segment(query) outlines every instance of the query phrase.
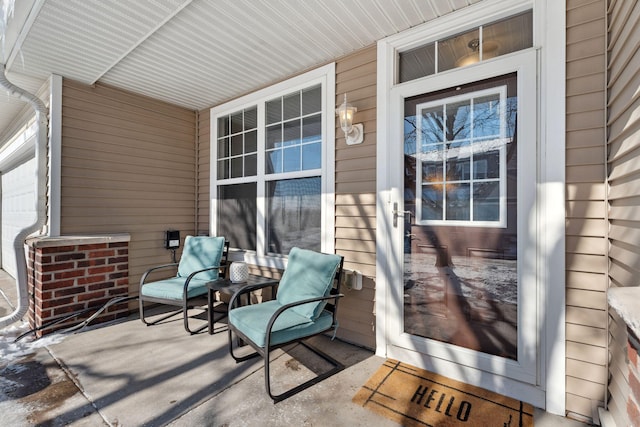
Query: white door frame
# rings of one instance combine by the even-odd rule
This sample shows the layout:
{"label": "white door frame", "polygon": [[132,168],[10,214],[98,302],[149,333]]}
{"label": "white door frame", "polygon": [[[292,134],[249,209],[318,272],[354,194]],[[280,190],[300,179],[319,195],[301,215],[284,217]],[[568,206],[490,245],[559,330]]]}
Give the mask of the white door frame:
{"label": "white door frame", "polygon": [[[537,172],[538,178],[536,199],[537,207],[537,278],[540,283],[537,296],[539,333],[538,362],[539,385],[536,393],[531,393],[531,387],[503,377],[491,377],[488,382],[481,371],[465,370],[452,363],[445,375],[507,394],[525,394],[532,403],[554,414],[565,415],[565,263],[564,259],[565,213],[563,208],[565,201],[565,47],[565,2],[556,0],[486,0],[444,17],[378,42],[377,123],[378,142],[377,153],[377,192],[376,353],[384,357],[390,356],[391,319],[402,314],[394,311],[393,278],[403,275],[389,260],[394,256],[391,238],[396,232],[391,225],[393,201],[402,200],[401,190],[389,178],[391,152],[395,149],[390,142],[394,140],[392,120],[398,120],[391,110],[391,89],[394,85],[397,50],[409,48],[456,33],[461,30],[488,23],[532,8],[534,13],[534,45],[538,53],[538,123]],[[424,367],[426,362],[419,352],[405,352],[402,356],[405,362]]]}

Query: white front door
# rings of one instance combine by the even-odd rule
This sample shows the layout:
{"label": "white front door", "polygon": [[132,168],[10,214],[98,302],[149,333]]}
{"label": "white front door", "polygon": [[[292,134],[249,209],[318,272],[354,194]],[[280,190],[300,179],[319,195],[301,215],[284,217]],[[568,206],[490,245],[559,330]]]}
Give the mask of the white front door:
{"label": "white front door", "polygon": [[565,231],[564,82],[564,7],[562,2],[515,0],[484,0],[459,12],[378,42],[377,185],[376,353],[530,403],[556,414],[565,414],[565,287],[564,235]]}

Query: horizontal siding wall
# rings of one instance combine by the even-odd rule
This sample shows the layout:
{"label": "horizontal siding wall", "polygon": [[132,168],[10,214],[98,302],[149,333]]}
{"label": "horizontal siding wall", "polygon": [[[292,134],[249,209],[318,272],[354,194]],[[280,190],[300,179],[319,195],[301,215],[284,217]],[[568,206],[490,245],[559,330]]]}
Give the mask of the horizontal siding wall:
{"label": "horizontal siding wall", "polygon": [[[608,59],[608,160],[610,243],[610,286],[640,286],[640,193],[638,189],[640,180],[640,97],[638,91],[640,84],[640,54],[638,47],[640,36],[637,24],[640,19],[640,6],[637,1],[610,0],[608,13],[609,31]],[[629,392],[628,370],[626,356],[627,336],[625,323],[611,311],[610,346],[611,359],[610,372],[611,382],[609,386],[610,399],[609,410],[618,425],[631,425],[627,413],[627,400]]]}
{"label": "horizontal siding wall", "polygon": [[336,105],[341,105],[345,92],[351,104],[358,108],[354,122],[364,124],[364,141],[361,145],[346,146],[344,135],[337,122],[336,131],[336,211],[335,226],[336,252],[345,257],[345,268],[360,270],[363,275],[363,290],[345,290],[346,295],[340,309],[340,328],[338,334],[344,339],[371,348],[375,348],[375,317],[374,313],[376,253],[375,249],[376,229],[376,50],[374,45],[336,61]]}
{"label": "horizontal siding wall", "polygon": [[164,231],[169,229],[180,230],[182,237],[194,233],[195,201],[195,112],[155,100],[102,85],[87,86],[64,78],[62,97],[62,145],[61,234],[131,233],[129,251],[130,293],[137,294],[139,280],[143,272],[149,267],[171,261],[171,253],[164,248]]}
{"label": "horizontal siding wall", "polygon": [[566,252],[566,392],[566,408],[569,416],[587,421],[594,419],[597,407],[603,405],[607,381],[607,306],[606,299],[607,277],[607,236],[605,170],[605,36],[606,32],[605,13],[605,0],[568,0],[566,22],[567,27],[566,160],[567,205]]}

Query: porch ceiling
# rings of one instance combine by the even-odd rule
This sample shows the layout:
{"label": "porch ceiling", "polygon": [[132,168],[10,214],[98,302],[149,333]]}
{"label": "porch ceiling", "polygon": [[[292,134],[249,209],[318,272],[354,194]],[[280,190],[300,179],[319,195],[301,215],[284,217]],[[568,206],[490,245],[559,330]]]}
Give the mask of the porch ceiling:
{"label": "porch ceiling", "polygon": [[[473,0],[141,0],[20,0],[15,2],[15,13],[9,22],[4,49],[0,51],[0,62],[6,63],[8,79],[35,92],[52,73],[88,84],[101,82],[189,108],[200,110],[220,103],[367,46],[378,40],[480,1]],[[0,98],[0,144],[7,135],[8,127],[24,105],[2,94]]]}

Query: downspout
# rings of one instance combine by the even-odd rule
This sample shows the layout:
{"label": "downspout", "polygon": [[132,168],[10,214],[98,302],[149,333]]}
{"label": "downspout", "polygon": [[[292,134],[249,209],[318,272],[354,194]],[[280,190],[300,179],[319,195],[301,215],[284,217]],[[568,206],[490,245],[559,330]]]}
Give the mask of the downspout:
{"label": "downspout", "polygon": [[0,63],[0,86],[7,90],[9,94],[16,96],[31,106],[35,110],[37,123],[35,152],[36,168],[36,219],[34,223],[21,230],[14,239],[13,245],[15,253],[17,274],[16,281],[18,302],[15,311],[7,316],[0,318],[0,329],[21,319],[26,314],[29,307],[27,280],[27,266],[24,247],[26,238],[33,233],[43,228],[46,223],[46,192],[47,162],[46,151],[47,147],[48,111],[44,103],[37,97],[7,80],[5,73],[5,65]]}

